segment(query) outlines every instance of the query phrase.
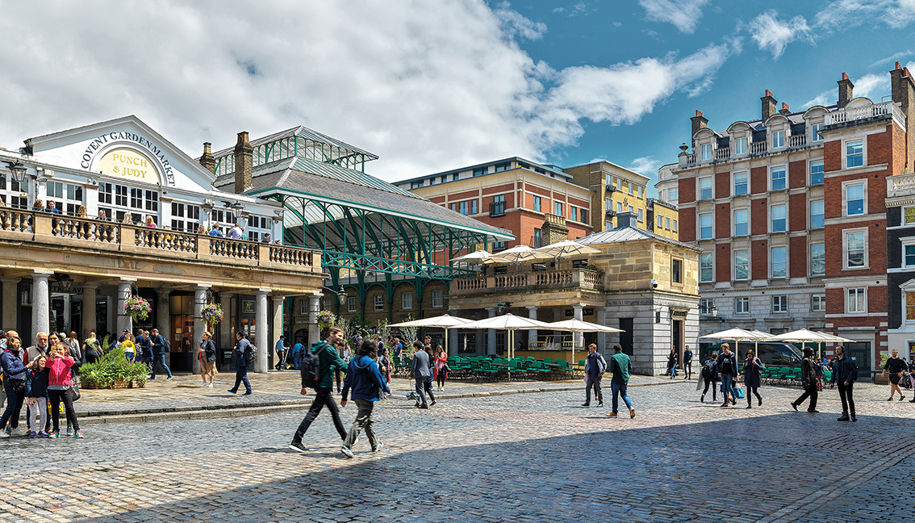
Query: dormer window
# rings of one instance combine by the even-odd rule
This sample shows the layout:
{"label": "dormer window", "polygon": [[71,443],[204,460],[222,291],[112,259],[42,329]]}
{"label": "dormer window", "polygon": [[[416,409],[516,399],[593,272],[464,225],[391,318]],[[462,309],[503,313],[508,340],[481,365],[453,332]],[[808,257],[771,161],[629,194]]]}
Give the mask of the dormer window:
{"label": "dormer window", "polygon": [[774,131],[772,134],[772,145],[773,149],[781,148],[785,146],[785,133],[784,129],[779,131]]}
{"label": "dormer window", "polygon": [[711,160],[712,152],[712,144],[702,144],[700,148],[700,161],[707,161]]}
{"label": "dormer window", "polygon": [[734,154],[737,155],[741,155],[746,154],[747,150],[748,141],[747,137],[738,137],[735,139]]}
{"label": "dormer window", "polygon": [[823,127],[823,123],[818,123],[811,126],[812,141],[815,142],[821,141],[824,139],[820,136],[819,132]]}

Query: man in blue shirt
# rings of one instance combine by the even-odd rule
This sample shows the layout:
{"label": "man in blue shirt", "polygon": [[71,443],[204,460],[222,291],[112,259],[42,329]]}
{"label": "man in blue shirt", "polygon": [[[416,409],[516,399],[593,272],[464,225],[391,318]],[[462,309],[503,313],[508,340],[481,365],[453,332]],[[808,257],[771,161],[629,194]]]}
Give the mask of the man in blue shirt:
{"label": "man in blue shirt", "polygon": [[295,370],[300,370],[301,360],[304,354],[303,349],[305,348],[301,342],[296,342],[293,347],[291,356],[292,356],[293,363]]}
{"label": "man in blue shirt", "polygon": [[275,345],[275,351],[277,355],[277,363],[274,368],[278,371],[283,370],[285,362],[286,352],[284,343],[285,339],[285,336],[281,334]]}
{"label": "man in blue shirt", "polygon": [[165,355],[167,351],[167,344],[164,338],[159,333],[158,329],[154,328],[151,332],[150,343],[151,341],[153,353],[152,373],[149,379],[154,380],[156,376],[157,365],[161,365],[165,370],[168,376],[165,381],[170,381],[173,377],[171,372],[165,361]]}

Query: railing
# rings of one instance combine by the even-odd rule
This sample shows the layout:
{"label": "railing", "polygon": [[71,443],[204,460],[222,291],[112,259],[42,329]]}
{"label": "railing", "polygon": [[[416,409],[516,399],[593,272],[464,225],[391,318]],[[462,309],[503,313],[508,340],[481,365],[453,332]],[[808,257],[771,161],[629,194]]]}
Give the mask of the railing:
{"label": "railing", "polygon": [[807,137],[805,133],[801,135],[793,135],[789,137],[789,147],[801,147],[807,145]]}
{"label": "railing", "polygon": [[750,142],[750,154],[756,154],[765,153],[767,150],[767,141],[760,141],[758,142]]}
{"label": "railing", "polygon": [[730,148],[728,147],[724,147],[716,149],[715,154],[715,158],[718,159],[726,159],[730,157]]}
{"label": "railing", "polygon": [[846,108],[838,109],[827,114],[825,122],[826,125],[842,124],[853,121],[890,115],[897,115],[901,121],[904,121],[904,117],[894,102],[889,101],[862,107],[858,107],[851,109]]}
{"label": "railing", "polygon": [[488,276],[482,276],[458,278],[453,279],[451,283],[451,295],[469,295],[527,290],[547,292],[552,289],[575,287],[590,290],[599,290],[603,284],[601,272],[590,269],[565,269],[561,270],[536,271]]}
{"label": "railing", "polygon": [[490,202],[489,207],[489,217],[499,217],[505,215],[506,207],[506,201],[499,201],[497,202]]}
{"label": "railing", "polygon": [[886,178],[887,184],[887,197],[902,196],[908,196],[915,195],[915,175],[914,173],[890,176]]}
{"label": "railing", "polygon": [[477,277],[475,278],[460,278],[454,280],[455,286],[457,290],[462,291],[472,290],[485,289],[487,285],[487,277]]}
{"label": "railing", "polygon": [[298,271],[321,272],[320,256],[314,250],[231,239],[164,229],[149,228],[107,221],[21,210],[0,207],[0,240],[10,240],[48,244],[59,247],[86,248],[119,253],[173,258],[178,261],[188,260]]}

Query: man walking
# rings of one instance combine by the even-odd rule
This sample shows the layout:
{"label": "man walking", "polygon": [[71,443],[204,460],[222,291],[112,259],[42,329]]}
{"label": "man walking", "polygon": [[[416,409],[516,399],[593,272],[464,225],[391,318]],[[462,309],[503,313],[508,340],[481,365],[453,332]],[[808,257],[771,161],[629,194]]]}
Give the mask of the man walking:
{"label": "man walking", "polygon": [[281,334],[275,345],[275,351],[277,355],[277,362],[274,368],[278,371],[285,369],[285,359],[286,355],[285,342],[285,336]]}
{"label": "man walking", "polygon": [[723,402],[721,406],[727,408],[730,394],[730,401],[732,405],[736,405],[736,393],[733,387],[733,380],[738,374],[738,368],[736,360],[736,355],[730,352],[729,344],[725,343],[721,345],[722,352],[719,354],[717,362],[718,375],[722,382]]}
{"label": "man walking", "polygon": [[[302,443],[302,438],[323,407],[327,407],[331,414],[334,426],[340,436],[341,440],[346,440],[347,432],[340,417],[338,408],[332,396],[334,369],[347,369],[347,363],[340,358],[337,347],[342,347],[344,340],[344,331],[338,327],[330,327],[327,339],[314,344],[309,350],[318,357],[318,372],[319,380],[318,385],[315,389],[315,397],[306,415],[297,429],[289,446],[294,450],[305,453],[306,448]],[[306,395],[307,391],[304,374],[300,395]]]}
{"label": "man walking", "polygon": [[818,397],[816,364],[813,358],[814,352],[812,348],[808,347],[804,349],[804,356],[801,367],[802,373],[801,382],[804,389],[804,393],[790,404],[796,412],[800,404],[809,397],[810,401],[807,412],[812,413],[817,413],[816,406]]}
{"label": "man walking", "polygon": [[[416,408],[428,409],[426,397],[426,380],[431,378],[429,353],[424,350],[423,343],[417,340],[413,344],[415,351],[412,361],[412,366],[411,375],[415,381],[415,391],[418,396],[416,403]],[[431,389],[428,391],[433,406],[435,403],[435,399]]]}
{"label": "man walking", "polygon": [[585,365],[586,393],[586,401],[581,405],[584,407],[589,407],[592,387],[593,388],[595,397],[598,401],[598,406],[603,406],[603,400],[601,388],[601,380],[606,368],[606,362],[602,355],[598,353],[596,344],[593,343],[588,346],[589,353],[587,357]]}
{"label": "man walking", "polygon": [[154,380],[156,376],[157,365],[160,365],[164,368],[167,374],[166,381],[170,381],[173,377],[171,372],[165,361],[165,356],[168,348],[168,344],[162,335],[160,335],[158,329],[154,328],[151,332],[150,343],[151,343],[153,352],[152,373],[149,379]]}
{"label": "man walking", "polygon": [[236,379],[233,388],[227,390],[229,393],[236,394],[241,383],[244,383],[246,390],[245,395],[250,395],[253,393],[251,385],[247,375],[248,368],[249,354],[253,350],[249,342],[242,331],[236,331],[236,343],[233,352],[233,360],[236,367]]}
{"label": "man walking", "polygon": [[618,396],[622,396],[622,398],[629,410],[630,414],[630,418],[634,418],[636,414],[627,393],[628,382],[631,374],[631,362],[628,356],[624,353],[619,345],[614,345],[613,349],[614,353],[611,357],[609,370],[612,374],[611,382],[612,402],[612,410],[608,417],[618,417]]}
{"label": "man walking", "polygon": [[147,365],[151,371],[151,366],[153,359],[152,344],[148,332],[138,328],[136,339],[136,343],[141,357],[141,361]]}
{"label": "man walking", "polygon": [[893,349],[891,357],[887,359],[883,371],[881,375],[885,375],[889,374],[889,379],[891,391],[891,395],[887,401],[892,401],[896,392],[899,394],[899,402],[905,398],[899,385],[903,374],[908,368],[905,360],[898,357],[898,350]]}
{"label": "man walking", "polygon": [[693,354],[688,344],[687,346],[686,344],[685,349],[683,356],[683,368],[685,376],[684,379],[689,381],[691,378],[692,366],[692,362]]}
{"label": "man walking", "polygon": [[837,419],[837,421],[849,421],[856,422],[855,407],[853,397],[853,385],[857,378],[857,371],[855,363],[845,355],[843,346],[837,346],[835,351],[836,357],[833,366],[832,382],[836,383],[838,387],[843,410],[842,416]]}
{"label": "man walking", "polygon": [[356,417],[341,448],[341,452],[348,458],[354,458],[352,448],[362,430],[366,433],[372,452],[378,452],[383,446],[377,439],[374,432],[372,414],[375,402],[379,400],[381,392],[391,392],[380,371],[376,361],[377,355],[377,345],[373,342],[369,341],[357,347],[357,355],[350,361],[342,391],[341,407],[346,407],[348,394],[352,390],[352,397],[358,408]]}

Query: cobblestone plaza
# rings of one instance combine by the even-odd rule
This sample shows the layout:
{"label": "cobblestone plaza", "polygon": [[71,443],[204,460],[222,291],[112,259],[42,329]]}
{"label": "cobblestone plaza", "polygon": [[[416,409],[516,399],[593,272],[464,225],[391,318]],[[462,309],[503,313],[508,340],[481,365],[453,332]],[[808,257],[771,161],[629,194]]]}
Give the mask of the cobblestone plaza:
{"label": "cobblestone plaza", "polygon": [[[858,423],[837,423],[838,392],[828,389],[821,394],[820,414],[795,413],[788,404],[798,393],[797,389],[764,387],[762,407],[721,409],[716,402],[699,403],[695,383],[638,377],[629,392],[637,411],[636,419],[607,419],[608,407],[580,408],[583,390],[555,390],[536,393],[454,398],[447,396],[524,390],[520,385],[456,385],[429,411],[416,410],[405,398],[406,383],[395,382],[396,395],[376,408],[376,431],[386,448],[373,455],[364,439],[355,444],[355,460],[344,459],[327,412],[321,415],[304,438],[308,453],[295,453],[286,446],[305,408],[255,416],[134,423],[96,423],[86,416],[86,439],[30,440],[20,437],[0,441],[5,462],[0,477],[9,493],[0,502],[0,520],[197,521],[463,521],[677,521],[841,521],[876,520],[905,510],[907,496],[915,486],[909,472],[913,463],[912,404],[886,401],[885,388],[861,383],[858,390]],[[178,378],[178,384],[153,384],[143,409],[155,404],[154,391],[220,405],[240,398],[190,387],[191,381]],[[282,399],[265,391],[245,400],[253,402]],[[346,425],[351,422],[356,410],[350,404],[341,411]],[[561,389],[579,386],[575,381],[549,385]],[[263,384],[265,389],[285,387],[283,382]],[[87,391],[89,406],[96,391]]]}

